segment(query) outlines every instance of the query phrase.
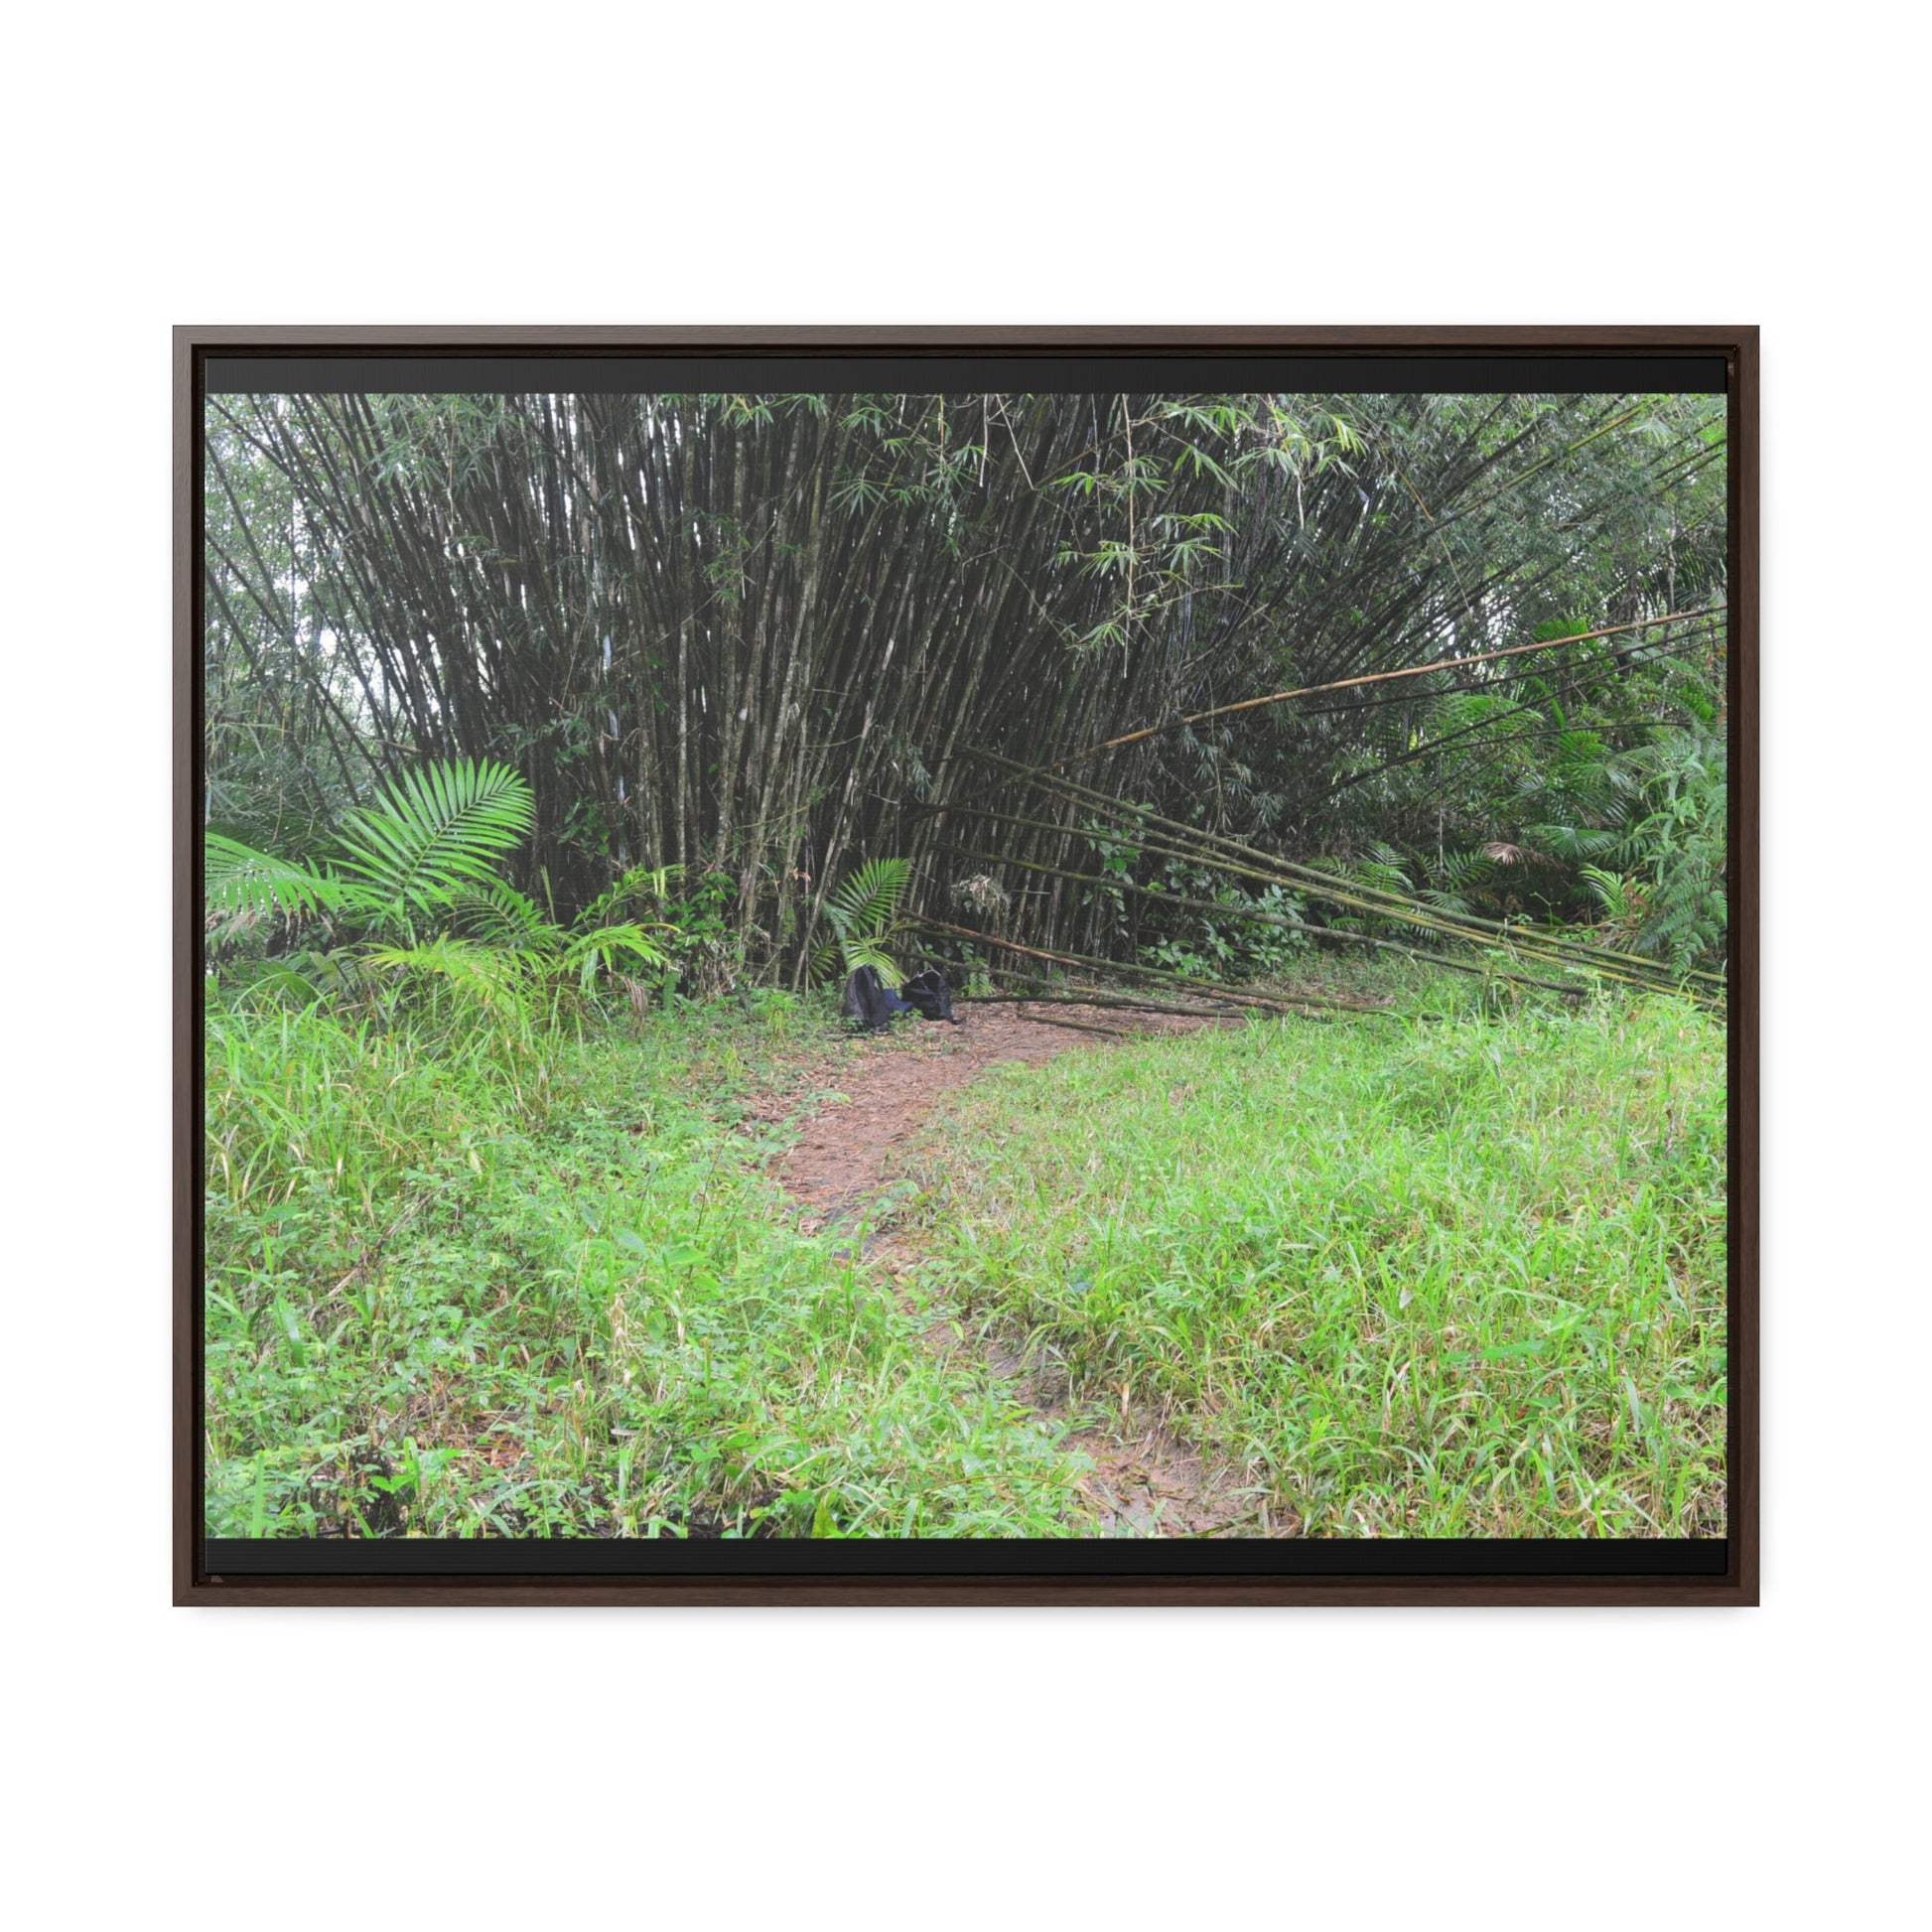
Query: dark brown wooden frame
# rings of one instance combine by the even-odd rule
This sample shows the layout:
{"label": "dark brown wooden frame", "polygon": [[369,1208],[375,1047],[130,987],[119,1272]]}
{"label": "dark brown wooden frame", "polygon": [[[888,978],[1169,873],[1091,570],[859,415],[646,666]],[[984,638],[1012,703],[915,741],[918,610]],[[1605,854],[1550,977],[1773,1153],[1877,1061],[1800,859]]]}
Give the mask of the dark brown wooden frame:
{"label": "dark brown wooden frame", "polygon": [[[1759,638],[1758,330],[1752,327],[849,328],[809,327],[179,327],[174,334],[174,1068],[173,1587],[175,1604],[1125,1603],[1756,1604],[1759,1585],[1758,1028],[1758,642]],[[1727,1571],[1712,1578],[1310,1576],[1283,1580],[1081,1574],[1079,1543],[1069,1543],[1063,1575],[1002,1575],[998,1542],[987,1543],[983,1575],[877,1577],[681,1577],[645,1581],[544,1577],[214,1577],[202,1568],[200,1172],[202,1065],[198,770],[201,737],[201,363],[208,350],[482,352],[910,353],[919,355],[1112,352],[1556,355],[1701,353],[1725,356],[1728,372],[1732,983],[1729,1018],[1729,1180]]]}

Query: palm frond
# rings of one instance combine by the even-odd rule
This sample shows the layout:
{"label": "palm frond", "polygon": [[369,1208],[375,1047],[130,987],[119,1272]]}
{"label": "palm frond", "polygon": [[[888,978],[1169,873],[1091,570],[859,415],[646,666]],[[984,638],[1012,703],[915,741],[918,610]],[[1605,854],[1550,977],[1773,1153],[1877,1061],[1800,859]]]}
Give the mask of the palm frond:
{"label": "palm frond", "polygon": [[515,948],[543,950],[552,948],[560,935],[531,898],[501,880],[492,880],[457,897],[451,908],[455,921],[469,935],[482,942]]}
{"label": "palm frond", "polygon": [[897,858],[879,858],[869,861],[837,888],[827,900],[826,913],[842,936],[852,938],[876,938],[890,928],[910,879],[910,862]]}
{"label": "palm frond", "polygon": [[1635,919],[1641,911],[1630,881],[1601,868],[1586,865],[1580,868],[1580,876],[1613,922],[1622,923]]}
{"label": "palm frond", "polygon": [[667,897],[671,882],[683,871],[679,865],[672,864],[653,867],[640,865],[629,868],[604,893],[588,905],[578,919],[578,926],[592,928],[606,924],[630,900],[644,897],[660,902]]}
{"label": "palm frond", "polygon": [[427,764],[403,775],[373,804],[350,814],[337,837],[344,867],[398,902],[426,909],[469,885],[492,878],[493,864],[528,835],[534,816],[534,798],[528,783],[510,767],[487,760],[470,759]]}
{"label": "palm frond", "polygon": [[204,894],[208,910],[227,914],[231,920],[251,916],[325,912],[339,909],[357,895],[358,890],[301,863],[264,853],[226,836],[211,832],[205,834]]}
{"label": "palm frond", "polygon": [[903,982],[904,974],[892,955],[881,946],[869,940],[852,940],[842,947],[845,970],[849,972],[869,966],[877,971],[882,982],[888,989],[896,991]]}
{"label": "palm frond", "polygon": [[563,955],[563,969],[577,972],[581,990],[588,991],[600,968],[614,971],[619,958],[624,955],[654,969],[669,965],[671,956],[634,921],[605,926],[573,935]]}
{"label": "palm frond", "polygon": [[820,947],[814,961],[822,973],[836,956],[842,956],[847,974],[866,965],[874,968],[888,987],[897,989],[904,977],[884,943],[893,931],[911,874],[910,862],[899,858],[882,858],[869,861],[835,888],[826,900],[825,911],[837,939]]}
{"label": "palm frond", "polygon": [[442,983],[497,1020],[528,1026],[532,974],[528,965],[517,953],[443,935],[421,944],[372,948],[362,956],[368,968],[406,979],[416,978]]}

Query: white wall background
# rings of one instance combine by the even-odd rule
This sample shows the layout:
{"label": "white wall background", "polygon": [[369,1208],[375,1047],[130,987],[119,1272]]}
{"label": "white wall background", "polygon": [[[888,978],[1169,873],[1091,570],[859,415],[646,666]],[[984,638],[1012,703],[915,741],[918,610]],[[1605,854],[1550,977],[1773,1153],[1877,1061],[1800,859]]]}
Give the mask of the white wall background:
{"label": "white wall background", "polygon": [[[597,1923],[1571,1925],[1899,1922],[1923,1891],[1924,1643],[1928,1263],[1924,1238],[1925,412],[1921,103],[1905,9],[1846,3],[1779,26],[1770,10],[1676,4],[1332,8],[1145,5],[438,6],[37,8],[9,33],[4,451],[8,1021],[5,1545],[17,1630],[7,1652],[21,1924],[97,1927],[265,1911],[283,1926]],[[1756,321],[1766,328],[1767,1606],[1755,1612],[186,1612],[166,1607],[168,335],[175,321]]]}

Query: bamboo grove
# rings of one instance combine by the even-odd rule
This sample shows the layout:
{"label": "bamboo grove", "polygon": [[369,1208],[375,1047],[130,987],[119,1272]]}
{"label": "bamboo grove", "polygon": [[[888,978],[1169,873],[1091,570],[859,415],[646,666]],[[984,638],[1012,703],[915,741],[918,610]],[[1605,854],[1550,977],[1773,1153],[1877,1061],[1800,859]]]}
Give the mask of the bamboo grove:
{"label": "bamboo grove", "polygon": [[420,759],[496,759],[525,775],[535,803],[524,888],[574,917],[630,866],[719,881],[737,946],[759,969],[802,980],[838,880],[871,856],[907,857],[929,941],[1050,979],[1138,962],[1152,999],[1187,973],[1148,963],[1150,943],[1207,918],[1251,933],[1462,958],[1484,973],[1569,987],[1574,969],[1717,996],[1723,971],[1724,432],[1722,399],[1630,396],[1039,395],[216,395],[207,411],[206,742],[208,823],[295,852]]}

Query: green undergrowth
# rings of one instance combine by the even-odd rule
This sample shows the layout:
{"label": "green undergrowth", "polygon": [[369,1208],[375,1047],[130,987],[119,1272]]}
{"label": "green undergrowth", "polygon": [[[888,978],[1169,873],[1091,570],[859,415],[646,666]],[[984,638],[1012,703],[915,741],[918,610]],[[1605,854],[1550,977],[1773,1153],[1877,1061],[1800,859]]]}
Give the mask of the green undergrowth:
{"label": "green undergrowth", "polygon": [[1496,989],[1420,970],[1364,971],[1351,961],[1323,985],[1395,999],[1387,1017],[1258,1021],[1184,1035],[1086,1043],[1043,1066],[1005,1065],[947,1096],[907,1159],[926,1261],[900,1294],[849,1260],[854,1232],[804,1236],[766,1170],[782,1134],[747,1116],[758,1089],[836,1089],[846,1067],[913,1039],[842,1040],[823,1005],[775,996],[647,1018],[591,1014],[532,1048],[451,1009],[404,1018],[214,997],[207,1025],[207,1527],[214,1536],[1070,1535],[1088,1529],[1075,1486],[1087,1463],[964,1350],[936,1352],[925,1337],[942,1315],[1036,1352],[1069,1378],[1074,1417],[1157,1411],[1250,1489],[1243,1531],[1447,1536],[1721,1534],[1724,1526],[1724,1084],[1722,1028],[1674,999],[1496,1007]]}
{"label": "green undergrowth", "polygon": [[759,1164],[770,1140],[738,1128],[746,1094],[808,1054],[873,1051],[830,1044],[823,1014],[767,995],[752,1020],[732,1009],[617,1023],[507,1057],[433,1024],[380,1028],[336,1014],[214,1002],[208,1021],[207,1254],[207,1525],[213,1536],[1030,1535],[1053,1531],[1080,1465],[966,1357],[938,1358],[920,1340],[920,1322],[843,1258],[837,1237],[800,1235]]}
{"label": "green undergrowth", "polygon": [[1441,982],[1427,999],[1406,974],[1408,1018],[1264,1022],[1066,1054],[1044,1067],[995,1069],[928,1130],[920,1159],[932,1287],[970,1317],[1061,1365],[1080,1403],[1159,1410],[1178,1432],[1238,1468],[1275,1524],[1325,1536],[1674,1536],[1723,1534],[1725,1515],[1725,1076],[1722,1027],[1674,998],[1485,1013],[1478,984]]}

